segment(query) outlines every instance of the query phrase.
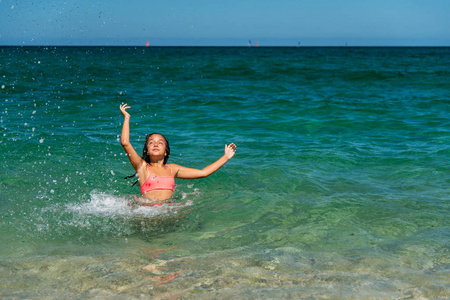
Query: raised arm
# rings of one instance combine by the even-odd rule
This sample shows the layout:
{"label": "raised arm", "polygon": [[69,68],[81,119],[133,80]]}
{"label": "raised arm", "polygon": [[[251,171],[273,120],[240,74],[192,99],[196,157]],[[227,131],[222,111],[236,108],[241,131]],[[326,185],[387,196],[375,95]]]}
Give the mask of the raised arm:
{"label": "raised arm", "polygon": [[225,145],[224,155],[215,162],[201,170],[183,167],[175,164],[171,164],[174,169],[175,175],[176,178],[185,179],[196,179],[203,178],[207,177],[215,172],[223,166],[229,160],[233,157],[236,151],[236,146],[233,142],[229,145]]}
{"label": "raised arm", "polygon": [[124,117],[124,121],[122,129],[121,140],[121,144],[125,151],[134,169],[135,169],[137,173],[143,164],[143,161],[141,157],[140,157],[132,146],[130,142],[129,135],[129,127],[130,115],[126,110],[130,108],[127,104],[124,104],[120,105],[120,110]]}

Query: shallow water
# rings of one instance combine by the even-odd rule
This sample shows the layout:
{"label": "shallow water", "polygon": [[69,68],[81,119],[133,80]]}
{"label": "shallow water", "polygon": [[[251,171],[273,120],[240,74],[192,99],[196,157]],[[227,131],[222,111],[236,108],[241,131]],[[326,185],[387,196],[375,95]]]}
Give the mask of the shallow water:
{"label": "shallow water", "polygon": [[[0,150],[4,156],[0,174],[1,190],[0,297],[5,298],[99,298],[103,297],[208,299],[215,298],[449,298],[449,161],[450,123],[449,48],[53,48],[2,47],[0,51]],[[237,155],[211,178],[177,182],[173,203],[152,207],[134,208],[132,199],[140,190],[122,178],[133,173],[118,140],[122,119],[118,106],[124,101],[131,106],[131,141],[139,153],[146,133],[163,132],[171,143],[171,162],[200,169],[222,156],[224,144],[235,142],[238,146]]]}

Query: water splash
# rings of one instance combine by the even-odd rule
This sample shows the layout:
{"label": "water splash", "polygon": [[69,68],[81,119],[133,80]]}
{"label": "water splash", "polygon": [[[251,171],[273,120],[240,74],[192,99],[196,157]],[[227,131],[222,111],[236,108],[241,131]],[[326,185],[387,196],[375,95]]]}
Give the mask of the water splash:
{"label": "water splash", "polygon": [[81,203],[71,204],[66,204],[66,210],[71,213],[77,214],[80,216],[90,215],[94,216],[118,218],[119,217],[143,217],[150,218],[161,215],[176,214],[179,209],[193,205],[193,201],[187,200],[185,204],[179,203],[165,203],[160,205],[150,206],[138,206],[133,203],[132,196],[117,196],[102,192],[94,191],[91,192],[89,201]]}
{"label": "water splash", "polygon": [[18,236],[26,240],[32,240],[36,238],[40,240],[66,240],[71,242],[75,241],[93,243],[100,242],[103,238],[107,239],[145,233],[150,236],[183,228],[188,225],[190,221],[188,215],[195,202],[183,198],[177,202],[145,207],[136,205],[133,195],[119,196],[96,190],[94,190],[84,199],[64,203],[50,204],[41,208],[36,207],[27,213],[28,217],[25,221],[21,213],[13,212],[8,226],[18,231]]}

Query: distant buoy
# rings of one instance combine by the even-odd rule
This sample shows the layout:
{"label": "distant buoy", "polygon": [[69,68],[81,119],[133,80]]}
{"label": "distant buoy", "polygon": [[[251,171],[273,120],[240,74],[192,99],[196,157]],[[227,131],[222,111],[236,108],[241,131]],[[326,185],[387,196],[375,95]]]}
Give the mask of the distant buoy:
{"label": "distant buoy", "polygon": [[146,41],[146,47],[149,47],[149,41]]}
{"label": "distant buoy", "polygon": [[258,47],[259,46],[258,41],[255,41],[255,47]]}

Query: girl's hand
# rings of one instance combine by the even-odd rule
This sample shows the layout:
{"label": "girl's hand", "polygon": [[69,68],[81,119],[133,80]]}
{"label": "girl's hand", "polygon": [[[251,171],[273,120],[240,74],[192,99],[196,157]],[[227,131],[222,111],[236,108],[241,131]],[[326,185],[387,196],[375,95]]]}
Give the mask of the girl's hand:
{"label": "girl's hand", "polygon": [[129,119],[130,118],[130,114],[127,112],[125,111],[131,107],[126,104],[121,104],[120,106],[120,110],[122,114],[124,117]]}
{"label": "girl's hand", "polygon": [[236,152],[236,145],[233,143],[232,143],[228,145],[225,145],[225,154],[230,160],[233,157]]}

